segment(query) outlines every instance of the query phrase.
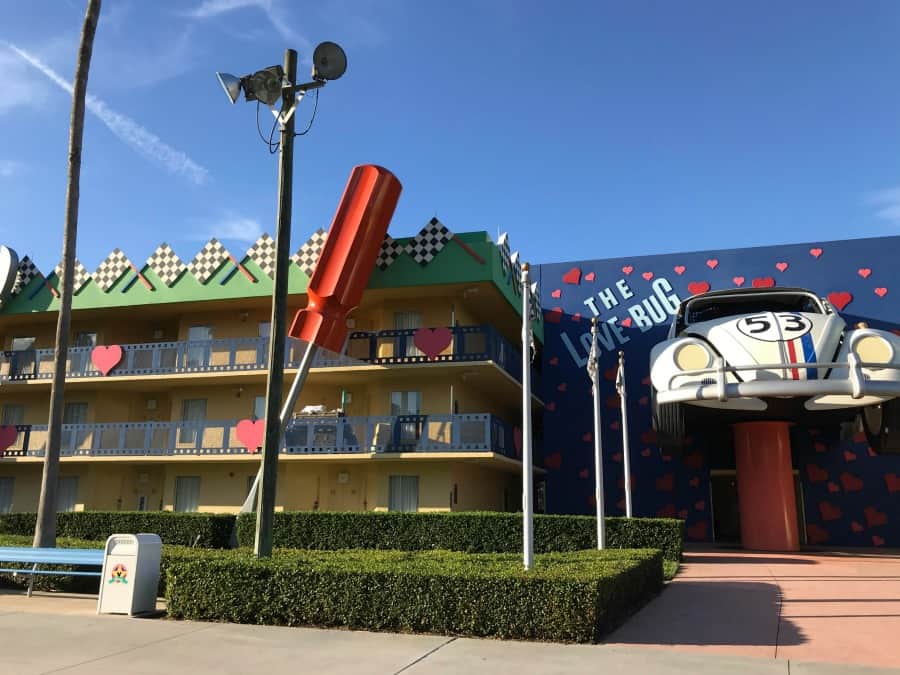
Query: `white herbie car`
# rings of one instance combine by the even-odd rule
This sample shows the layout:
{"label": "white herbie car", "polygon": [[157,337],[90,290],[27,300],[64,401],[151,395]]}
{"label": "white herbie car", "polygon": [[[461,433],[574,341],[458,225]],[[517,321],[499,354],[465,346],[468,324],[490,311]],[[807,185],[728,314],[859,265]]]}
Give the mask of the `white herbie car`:
{"label": "white herbie car", "polygon": [[693,428],[755,420],[785,420],[822,426],[850,422],[862,426],[874,452],[900,454],[900,338],[892,333],[872,329],[861,323],[851,330],[827,301],[806,290],[790,288],[720,290],[694,296],[681,303],[666,340],[654,346],[650,357],[653,424],[662,448],[680,448]]}

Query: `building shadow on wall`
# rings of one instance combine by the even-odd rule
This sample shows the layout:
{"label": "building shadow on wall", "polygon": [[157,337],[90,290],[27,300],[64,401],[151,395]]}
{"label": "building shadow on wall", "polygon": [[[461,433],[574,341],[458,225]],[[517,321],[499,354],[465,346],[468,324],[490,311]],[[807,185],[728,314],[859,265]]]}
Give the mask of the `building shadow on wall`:
{"label": "building shadow on wall", "polygon": [[694,645],[775,646],[798,645],[807,642],[807,638],[799,628],[788,619],[780,618],[780,598],[778,586],[773,583],[718,580],[714,581],[685,581],[670,584],[663,593],[607,638],[606,642],[639,645]]}

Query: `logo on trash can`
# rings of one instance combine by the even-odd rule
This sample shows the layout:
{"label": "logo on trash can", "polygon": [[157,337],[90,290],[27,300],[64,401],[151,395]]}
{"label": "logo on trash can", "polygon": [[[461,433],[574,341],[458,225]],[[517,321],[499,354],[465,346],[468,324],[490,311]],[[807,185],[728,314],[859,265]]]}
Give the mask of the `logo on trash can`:
{"label": "logo on trash can", "polygon": [[109,584],[118,583],[122,583],[127,584],[127,569],[125,565],[120,562],[113,567],[110,578],[108,582]]}

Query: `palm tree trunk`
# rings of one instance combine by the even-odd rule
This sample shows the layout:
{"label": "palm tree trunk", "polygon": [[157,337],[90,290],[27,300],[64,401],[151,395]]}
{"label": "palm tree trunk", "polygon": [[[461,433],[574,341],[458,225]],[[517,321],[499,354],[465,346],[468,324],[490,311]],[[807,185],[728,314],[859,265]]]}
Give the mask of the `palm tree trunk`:
{"label": "palm tree trunk", "polygon": [[56,542],[57,501],[61,430],[64,407],[64,393],[71,315],[80,187],[80,176],[86,93],[93,43],[101,7],[101,0],[88,0],[81,36],[75,74],[70,129],[65,221],[62,252],[61,301],[57,326],[47,443],[44,460],[40,497],[33,546],[38,547],[54,547]]}

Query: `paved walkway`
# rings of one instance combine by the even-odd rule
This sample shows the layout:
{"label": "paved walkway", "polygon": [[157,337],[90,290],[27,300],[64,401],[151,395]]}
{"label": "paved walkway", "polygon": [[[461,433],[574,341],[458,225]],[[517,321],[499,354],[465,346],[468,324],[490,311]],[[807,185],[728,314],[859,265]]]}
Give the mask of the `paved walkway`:
{"label": "paved walkway", "polygon": [[607,644],[674,649],[683,652],[840,663],[851,663],[900,668],[900,555],[876,552],[780,554],[751,553],[717,550],[688,552],[678,575],[664,592],[610,637]]}

